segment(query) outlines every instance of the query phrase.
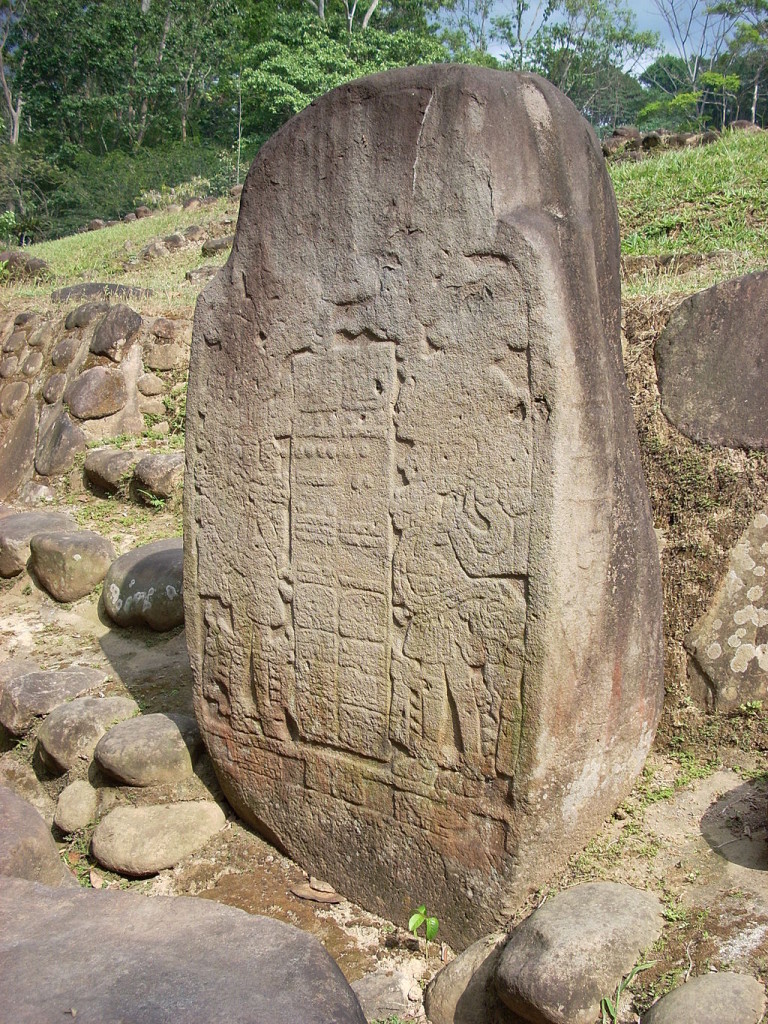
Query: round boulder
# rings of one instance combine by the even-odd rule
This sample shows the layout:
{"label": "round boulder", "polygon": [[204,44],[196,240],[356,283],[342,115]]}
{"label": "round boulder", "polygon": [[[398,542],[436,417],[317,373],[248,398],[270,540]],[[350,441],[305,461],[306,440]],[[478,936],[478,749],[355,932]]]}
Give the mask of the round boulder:
{"label": "round boulder", "polygon": [[80,779],[73,782],[64,789],[58,799],[54,816],[54,824],[64,833],[68,835],[86,827],[96,819],[98,813],[99,793],[88,781]]}
{"label": "round boulder", "polygon": [[134,700],[122,697],[82,697],[62,705],[54,710],[45,720],[38,734],[38,748],[43,762],[54,774],[63,773],[74,767],[77,763],[90,762],[99,741],[112,726],[138,713],[139,707]]}
{"label": "round boulder", "polygon": [[91,592],[104,578],[110,565],[115,560],[115,552],[111,542],[93,531],[72,531],[68,532],[47,532],[34,535],[30,542],[30,567],[45,590],[56,600],[62,602],[75,601]]}
{"label": "round boulder", "polygon": [[98,743],[94,752],[94,758],[99,767],[122,783],[133,786],[146,786],[169,783],[182,779],[193,772],[193,766],[203,747],[202,741],[195,719],[187,715],[158,713],[146,715],[115,725]]}
{"label": "round boulder", "polygon": [[32,537],[41,532],[64,532],[72,529],[75,524],[69,516],[64,514],[34,511],[12,514],[0,520],[0,576],[6,578],[18,575],[25,567],[30,555],[30,546]]}
{"label": "round boulder", "polygon": [[65,391],[64,400],[69,406],[72,415],[81,420],[96,419],[102,418],[120,411],[125,406],[128,397],[126,384],[122,373],[103,366],[96,366],[83,372]]}
{"label": "round boulder", "polygon": [[155,542],[138,548],[118,558],[109,569],[103,587],[104,606],[111,619],[121,626],[143,625],[160,632],[170,630],[184,621],[182,594],[183,570],[183,554],[181,537]]}

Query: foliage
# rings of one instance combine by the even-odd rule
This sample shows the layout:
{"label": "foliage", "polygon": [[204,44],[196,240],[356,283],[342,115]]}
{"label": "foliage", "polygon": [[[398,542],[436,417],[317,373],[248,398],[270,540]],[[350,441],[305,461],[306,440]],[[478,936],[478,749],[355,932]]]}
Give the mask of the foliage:
{"label": "foliage", "polygon": [[637,975],[642,972],[651,968],[655,962],[647,962],[635,966],[630,973],[619,982],[615,996],[613,1000],[609,997],[604,997],[601,1001],[602,1024],[605,1024],[608,1020],[614,1024],[618,1021],[619,1007],[620,1001],[622,996]]}
{"label": "foliage", "polygon": [[0,214],[0,244],[7,245],[14,243],[17,239],[17,226],[15,213],[11,210],[7,210]]}
{"label": "foliage", "polygon": [[439,922],[437,917],[427,913],[425,905],[421,904],[412,914],[408,923],[408,930],[412,932],[415,937],[418,937],[418,931],[423,925],[425,930],[425,957],[428,957],[428,950],[429,942],[434,940],[439,930]]}

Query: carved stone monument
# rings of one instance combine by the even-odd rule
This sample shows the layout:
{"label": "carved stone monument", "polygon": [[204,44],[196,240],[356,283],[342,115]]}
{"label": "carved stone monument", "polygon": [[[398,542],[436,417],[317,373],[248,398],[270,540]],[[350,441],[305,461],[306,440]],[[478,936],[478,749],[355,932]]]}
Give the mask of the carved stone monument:
{"label": "carved stone monument", "polygon": [[617,219],[613,194],[594,135],[566,98],[540,78],[456,65],[390,71],[334,90],[292,120],[263,147],[247,178],[232,257],[198,300],[188,395],[185,501],[185,603],[199,722],[227,797],[238,812],[308,869],[362,904],[402,923],[421,901],[440,918],[442,935],[459,945],[488,930],[592,833],[628,791],[650,747],[662,700],[661,603],[657,552],[621,364]]}

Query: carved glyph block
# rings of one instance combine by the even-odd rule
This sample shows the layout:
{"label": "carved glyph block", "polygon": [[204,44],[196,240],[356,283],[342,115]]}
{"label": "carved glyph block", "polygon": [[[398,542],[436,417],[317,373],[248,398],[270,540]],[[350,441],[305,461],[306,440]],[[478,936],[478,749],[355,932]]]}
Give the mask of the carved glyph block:
{"label": "carved glyph block", "polygon": [[363,904],[401,921],[418,901],[436,911],[446,936],[459,944],[488,929],[588,836],[630,788],[652,740],[661,702],[660,590],[656,549],[620,359],[618,233],[613,194],[593,135],[564,96],[536,77],[449,66],[392,71],[337,89],[288,123],[261,151],[247,178],[232,256],[198,300],[188,396],[185,597],[198,718],[223,786],[235,809],[305,865]]}

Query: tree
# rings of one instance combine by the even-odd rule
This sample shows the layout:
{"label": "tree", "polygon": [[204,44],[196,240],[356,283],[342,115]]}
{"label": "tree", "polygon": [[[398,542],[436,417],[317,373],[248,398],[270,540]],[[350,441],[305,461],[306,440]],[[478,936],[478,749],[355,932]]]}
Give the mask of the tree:
{"label": "tree", "polygon": [[8,127],[10,144],[15,145],[19,142],[21,119],[24,102],[23,90],[20,79],[26,55],[23,45],[25,41],[25,16],[26,0],[0,0],[0,88],[3,100],[3,115]]}
{"label": "tree", "polygon": [[538,0],[533,10],[528,0],[514,0],[511,12],[499,15],[493,19],[493,32],[494,38],[506,44],[509,49],[506,59],[506,66],[519,70],[527,69],[531,60],[531,43],[538,33],[549,20],[556,7],[556,0]]}
{"label": "tree", "polygon": [[724,50],[733,19],[708,3],[708,0],[654,0],[654,5],[669,29],[675,48],[687,71],[689,90],[696,90],[699,74],[705,70],[712,70],[718,57]]}
{"label": "tree", "polygon": [[739,59],[749,67],[752,86],[751,109],[751,122],[756,123],[760,84],[768,63],[768,0],[748,0],[744,2],[730,0],[716,4],[712,10],[735,22],[734,34],[730,49],[733,56]]}

